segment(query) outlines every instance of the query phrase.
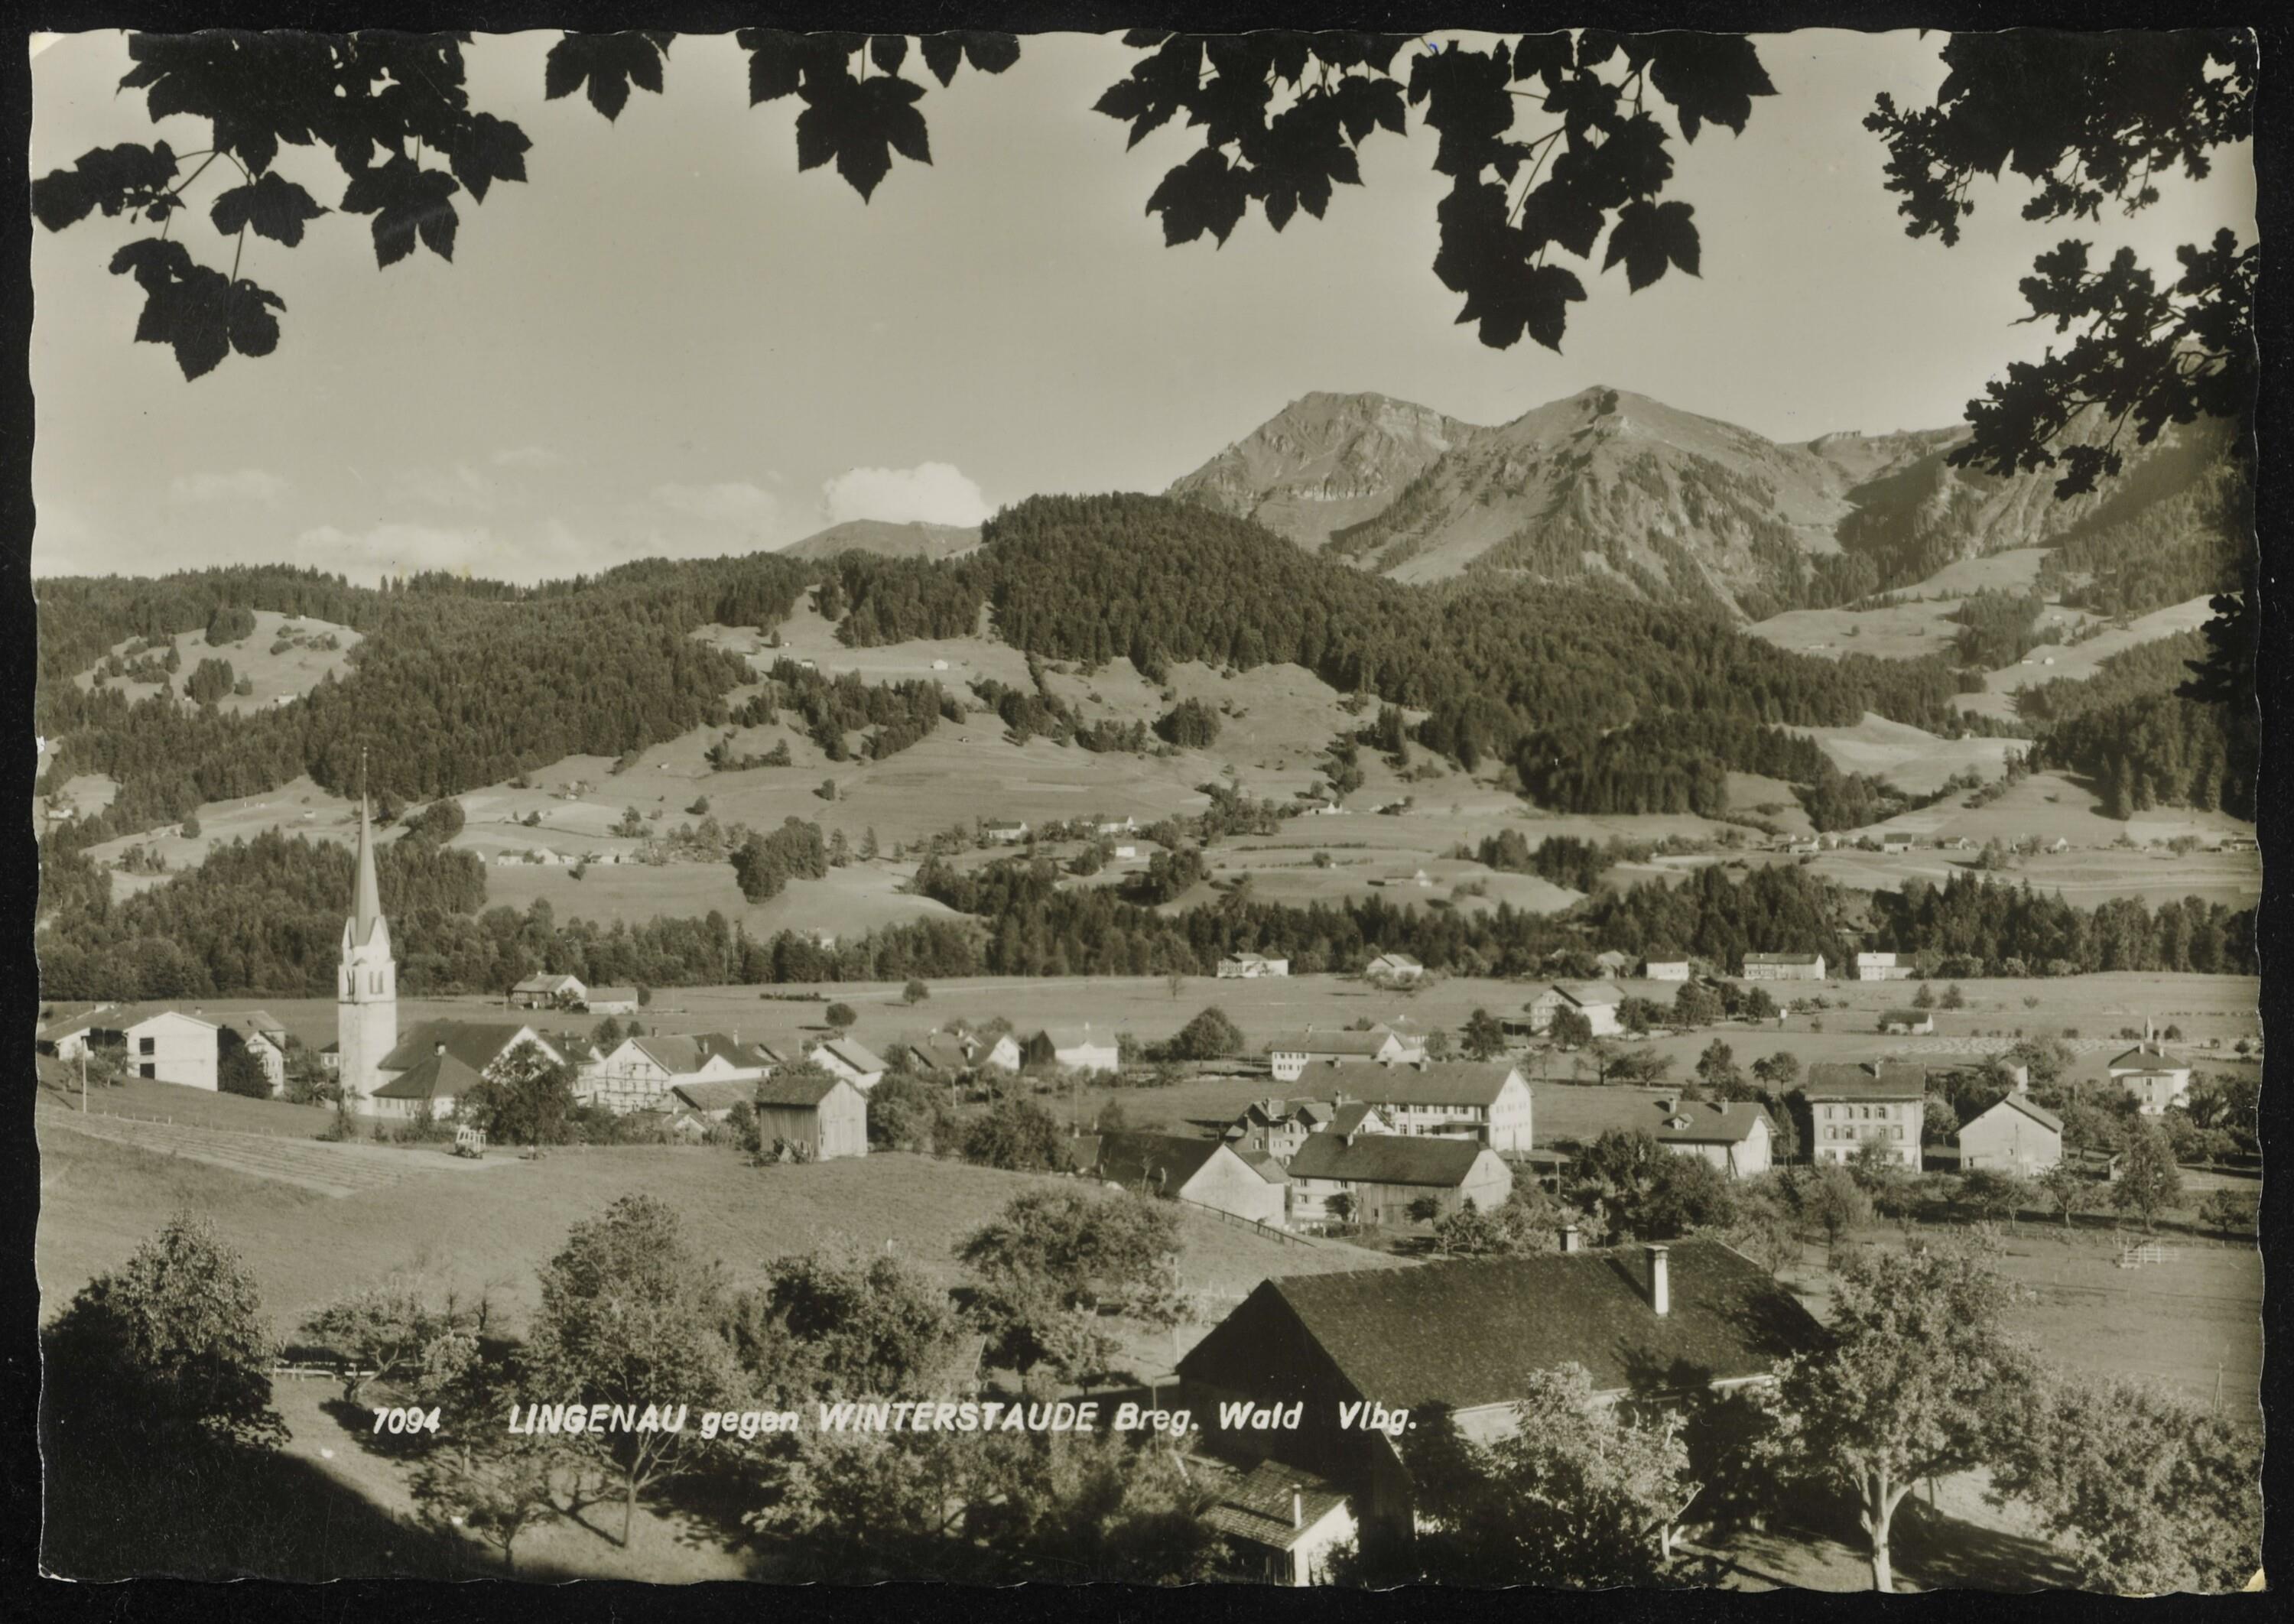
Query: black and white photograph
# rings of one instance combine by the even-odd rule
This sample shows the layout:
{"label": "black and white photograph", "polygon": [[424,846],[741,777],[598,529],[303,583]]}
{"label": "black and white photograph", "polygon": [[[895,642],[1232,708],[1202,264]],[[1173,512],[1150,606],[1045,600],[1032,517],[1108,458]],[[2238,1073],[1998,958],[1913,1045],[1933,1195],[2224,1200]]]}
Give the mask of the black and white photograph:
{"label": "black and white photograph", "polygon": [[50,1578],[702,1581],[2173,1595],[2263,1589],[2262,946],[2257,100],[2265,40],[2247,29],[1646,31],[1016,31],[989,11],[948,32],[55,32],[30,36],[29,687],[37,897],[30,933],[40,1571]]}

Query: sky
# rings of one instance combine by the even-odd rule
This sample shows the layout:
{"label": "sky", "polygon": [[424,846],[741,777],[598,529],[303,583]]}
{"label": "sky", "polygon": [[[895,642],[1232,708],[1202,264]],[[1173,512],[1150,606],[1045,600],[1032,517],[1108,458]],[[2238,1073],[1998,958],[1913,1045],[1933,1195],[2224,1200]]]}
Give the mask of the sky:
{"label": "sky", "polygon": [[[529,181],[468,199],[451,264],[425,251],[378,272],[364,217],[330,213],[294,249],[251,238],[244,272],[286,299],[280,350],[185,382],[166,346],[131,343],[142,293],[103,270],[113,250],[150,229],[96,216],[61,233],[34,231],[35,574],[134,572],[258,560],[315,564],[369,584],[386,573],[439,568],[526,582],[636,559],[776,548],[852,517],[971,524],[1030,493],[1160,490],[1310,391],[1374,391],[1491,425],[1598,384],[1632,391],[1778,439],[1949,426],[2005,363],[2045,350],[2015,288],[2035,255],[2071,235],[2171,266],[2171,248],[2228,225],[2252,240],[2254,176],[2242,153],[2197,184],[2174,177],[2145,214],[2068,227],[2021,221],[2021,190],[1982,184],[1958,247],[1908,240],[1882,183],[1883,147],[1859,123],[1879,91],[1924,105],[1941,79],[1939,35],[1824,31],[1758,37],[1774,85],[1740,137],[1711,128],[1673,154],[1703,237],[1703,276],[1672,275],[1639,295],[1589,264],[1562,352],[1485,349],[1429,270],[1436,245],[1431,133],[1376,136],[1363,149],[1363,187],[1339,187],[1325,218],[1273,232],[1255,213],[1226,242],[1167,248],[1144,205],[1165,169],[1192,150],[1189,132],[1167,127],[1126,154],[1127,127],[1088,109],[1137,56],[1111,37],[1031,36],[1009,71],[928,89],[931,166],[899,161],[866,205],[831,170],[796,170],[793,99],[750,108],[744,55],[727,37],[679,37],[659,97],[640,91],[610,126],[582,98],[542,100],[547,34],[481,35],[467,53],[472,102],[525,127]],[[114,93],[129,63],[120,34],[52,37],[34,58],[33,174],[123,141],[206,146],[203,121],[150,122],[140,93]],[[343,179],[324,154],[285,148],[279,168],[332,205]],[[205,218],[211,170],[181,226],[196,256],[228,269],[228,243]]]}

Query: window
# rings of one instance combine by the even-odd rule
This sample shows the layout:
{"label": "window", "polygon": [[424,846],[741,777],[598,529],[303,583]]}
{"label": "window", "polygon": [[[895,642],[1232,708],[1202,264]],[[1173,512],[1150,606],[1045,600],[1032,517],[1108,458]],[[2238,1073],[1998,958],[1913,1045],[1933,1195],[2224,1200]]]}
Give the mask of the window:
{"label": "window", "polygon": [[1895,1141],[1899,1141],[1904,1139],[1904,1128],[1899,1125],[1893,1128],[1892,1136]]}
{"label": "window", "polygon": [[150,1055],[156,1053],[156,1041],[154,1037],[146,1036],[139,1039],[139,1054]]}
{"label": "window", "polygon": [[148,1062],[139,1065],[139,1076],[143,1078],[156,1080],[156,1065]]}

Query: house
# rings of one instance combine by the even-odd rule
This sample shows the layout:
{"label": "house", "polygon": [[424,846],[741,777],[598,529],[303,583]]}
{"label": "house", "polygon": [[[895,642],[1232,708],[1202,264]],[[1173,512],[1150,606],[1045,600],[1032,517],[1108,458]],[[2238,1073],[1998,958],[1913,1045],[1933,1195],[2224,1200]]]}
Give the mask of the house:
{"label": "house", "polygon": [[598,987],[589,988],[584,1001],[589,1012],[595,1014],[635,1014],[640,1006],[639,992],[635,987]]}
{"label": "house", "polygon": [[1753,1101],[1681,1101],[1672,1100],[1660,1101],[1658,1119],[1647,1128],[1660,1144],[1673,1151],[1703,1158],[1730,1178],[1749,1178],[1769,1171],[1773,1164],[1774,1124],[1764,1106]]}
{"label": "house", "polygon": [[1217,978],[1255,978],[1288,977],[1289,969],[1288,959],[1273,959],[1256,954],[1240,954],[1219,961],[1216,971]]}
{"label": "house", "polygon": [[1429,889],[1434,881],[1427,870],[1421,867],[1409,871],[1397,871],[1388,875],[1381,883],[1390,886],[1414,886],[1420,889]]}
{"label": "house", "polygon": [[484,1081],[484,1073],[463,1061],[441,1043],[434,1052],[374,1090],[365,1101],[365,1113],[386,1121],[411,1121],[452,1118],[460,1113],[464,1098]]}
{"label": "house", "polygon": [[1526,1007],[1531,1032],[1541,1035],[1550,1032],[1557,1014],[1566,1009],[1585,1017],[1594,1036],[1615,1035],[1622,1030],[1617,1015],[1621,997],[1614,987],[1600,983],[1550,983],[1531,998]]}
{"label": "house", "polygon": [[1135,859],[1138,854],[1138,849],[1135,844],[1118,844],[1113,849],[1113,857],[1118,859]]}
{"label": "house", "polygon": [[1029,824],[1023,820],[987,820],[980,826],[982,835],[990,841],[1004,844],[1018,843],[1025,840],[1029,832]]}
{"label": "house", "polygon": [[1285,1165],[1309,1135],[1336,1127],[1342,1132],[1385,1133],[1392,1130],[1368,1103],[1339,1096],[1330,1100],[1265,1098],[1253,1102],[1220,1130],[1224,1139],[1241,1154],[1264,1154]]}
{"label": "house", "polygon": [[1029,1043],[1029,1050],[1039,1056],[1047,1053],[1052,1061],[1062,1068],[1094,1073],[1113,1073],[1120,1068],[1119,1047],[1114,1034],[1096,1031],[1088,1022],[1079,1026],[1046,1027]]}
{"label": "house", "polygon": [[218,1088],[219,1027],[215,1022],[173,1009],[159,1009],[121,1027],[126,1050],[125,1063],[131,1076],[216,1092]]}
{"label": "house", "polygon": [[2148,1040],[2111,1060],[2106,1069],[2111,1081],[2135,1095],[2142,1115],[2162,1115],[2170,1106],[2187,1103],[2191,1076],[2190,1067],[2168,1055],[2164,1049]]}
{"label": "house", "polygon": [[975,1069],[972,1054],[961,1040],[948,1032],[933,1032],[907,1045],[907,1064],[917,1074],[937,1083],[952,1084]]}
{"label": "house", "polygon": [[219,1024],[235,1033],[243,1048],[263,1068],[274,1095],[283,1092],[286,1081],[286,1032],[282,1024],[265,1011],[257,1011],[244,1016],[224,1016]]}
{"label": "house", "polygon": [[[420,1114],[414,1101],[435,1100],[432,1116],[451,1115],[444,1102],[457,1100],[470,1084],[495,1069],[517,1051],[530,1047],[549,1063],[565,1064],[565,1052],[531,1027],[517,1023],[435,1020],[417,1024],[374,1064],[378,1082],[355,1105],[362,1113],[406,1120]],[[417,1072],[420,1074],[408,1088],[389,1092],[393,1084]],[[432,1066],[433,1060],[443,1053],[456,1061],[454,1068]]]}
{"label": "house", "polygon": [[1810,1066],[1802,1092],[1810,1115],[1812,1157],[1818,1164],[1849,1161],[1867,1142],[1878,1141],[1891,1151],[1894,1159],[1916,1173],[1921,1171],[1926,1076],[1922,1067],[1890,1062],[1851,1064],[1820,1062]]}
{"label": "house", "polygon": [[778,1053],[761,1044],[743,1043],[736,1035],[713,1032],[691,1035],[657,1034],[627,1037],[579,1073],[574,1093],[578,1103],[600,1105],[617,1115],[668,1107],[670,1091],[683,1083],[722,1081],[756,1082],[769,1076],[785,1062]]}
{"label": "house", "polygon": [[1647,960],[1641,966],[1641,978],[1653,981],[1686,982],[1691,978],[1691,966],[1687,960]]}
{"label": "house", "polygon": [[1363,1071],[1359,1084],[1364,1099],[1393,1134],[1461,1137],[1502,1153],[1527,1150],[1533,1146],[1533,1092],[1517,1068],[1503,1062],[1462,1061],[1384,1067]]}
{"label": "house", "polygon": [[711,1125],[726,1121],[736,1104],[753,1104],[758,1084],[752,1080],[720,1079],[682,1083],[672,1085],[670,1092],[671,1112],[685,1111]]}
{"label": "house", "polygon": [[1891,855],[1907,855],[1913,849],[1913,841],[1908,837],[1892,835],[1883,838],[1881,848],[1883,854]]}
{"label": "house", "polygon": [[1253,1582],[1302,1587],[1330,1581],[1331,1555],[1355,1544],[1357,1527],[1346,1496],[1314,1474],[1269,1460],[1246,1470],[1208,1455],[1192,1460],[1188,1469],[1211,1501],[1200,1516],[1204,1525],[1223,1536],[1237,1568]]}
{"label": "house", "polygon": [[[1447,1216],[1469,1201],[1480,1211],[1493,1211],[1505,1203],[1512,1189],[1512,1172],[1496,1152],[1475,1138],[1450,1135],[1325,1132],[1310,1136],[1289,1162],[1289,1214],[1293,1224],[1317,1224],[1340,1218],[1373,1226],[1412,1222],[1411,1207],[1430,1196],[1438,1215]],[[1342,1214],[1331,1203],[1343,1196],[1346,1204]]]}
{"label": "house", "polygon": [[1297,1081],[1310,1066],[1369,1062],[1390,1064],[1403,1060],[1407,1049],[1402,1039],[1390,1030],[1315,1030],[1311,1027],[1302,1033],[1283,1035],[1270,1042],[1265,1049],[1274,1079],[1284,1082]]}
{"label": "house", "polygon": [[1931,1035],[1935,1030],[1932,1011],[1914,1008],[1890,1009],[1880,1016],[1879,1027],[1883,1034],[1903,1035]]}
{"label": "house", "polygon": [[1133,833],[1136,827],[1135,819],[1128,815],[1119,820],[1110,820],[1103,817],[1096,819],[1094,825],[1094,834],[1102,837]]}
{"label": "house", "polygon": [[564,1007],[585,1003],[588,990],[578,978],[567,974],[540,973],[519,981],[511,988],[510,1002],[516,1007],[529,1009]]}
{"label": "house", "polygon": [[858,1042],[846,1035],[818,1042],[808,1052],[808,1058],[815,1066],[849,1081],[865,1092],[875,1087],[887,1071],[887,1063]]}
{"label": "house", "polygon": [[123,1007],[99,1003],[80,1012],[38,1027],[36,1030],[36,1049],[61,1060],[75,1060],[85,1052],[124,1045],[125,1027],[166,1006],[155,1004],[140,1004]]}
{"label": "house", "polygon": [[1826,978],[1826,961],[1822,954],[1749,953],[1744,955],[1742,975],[1745,980],[1798,980],[1820,981]]}
{"label": "house", "polygon": [[330,1076],[338,1075],[341,1062],[339,1041],[328,1043],[320,1052],[320,1063],[323,1071]]}
{"label": "house", "polygon": [[844,1076],[790,1072],[771,1076],[756,1086],[753,1100],[760,1141],[769,1149],[777,1142],[805,1161],[819,1161],[864,1157],[868,1153],[866,1098],[863,1088]]}
{"label": "house", "polygon": [[1224,1140],[1127,1131],[1098,1134],[1096,1156],[1088,1171],[1093,1176],[1131,1190],[1192,1203],[1257,1223],[1282,1228],[1285,1220],[1287,1179],[1281,1165],[1269,1164],[1272,1174],[1248,1161]]}
{"label": "house", "polygon": [[1182,1400],[1198,1415],[1215,1414],[1221,1401],[1299,1408],[1297,1427],[1230,1433],[1238,1449],[1315,1473],[1348,1495],[1366,1534],[1407,1537],[1415,1523],[1410,1477],[1388,1433],[1342,1422],[1341,1407],[1370,1403],[1417,1416],[1445,1409],[1465,1437],[1489,1443],[1513,1433],[1530,1377],[1572,1363],[1590,1372],[1598,1401],[1666,1405],[1701,1393],[1770,1384],[1778,1362],[1818,1345],[1821,1327],[1764,1269],[1716,1239],[1695,1236],[1666,1246],[1573,1250],[1540,1255],[1435,1262],[1407,1269],[1357,1270],[1266,1279],[1178,1361]]}
{"label": "house", "polygon": [[1962,1126],[1958,1134],[1961,1171],[1995,1170],[2029,1178],[2060,1164],[2062,1157],[2062,1119],[2021,1093],[2011,1093]]}
{"label": "house", "polygon": [[1598,973],[1605,979],[1617,979],[1625,978],[1630,974],[1633,962],[1631,956],[1620,951],[1612,949],[1596,954],[1595,959]]}
{"label": "house", "polygon": [[1396,953],[1382,953],[1373,957],[1366,966],[1363,973],[1367,977],[1404,981],[1416,981],[1425,975],[1425,966],[1411,955]]}
{"label": "house", "polygon": [[1912,976],[1915,966],[1899,962],[1899,955],[1893,952],[1859,952],[1855,958],[1856,980],[1869,982],[1905,979]]}
{"label": "house", "polygon": [[981,1069],[993,1068],[1016,1074],[1024,1061],[1021,1043],[1007,1032],[999,1032],[991,1037],[975,1031],[959,1021],[942,1029],[960,1043],[972,1066]]}
{"label": "house", "polygon": [[1426,1030],[1419,1022],[1407,1016],[1397,1016],[1389,1020],[1374,1024],[1370,1032],[1390,1034],[1400,1046],[1401,1052],[1396,1058],[1401,1063],[1418,1064],[1426,1060],[1428,1040]]}

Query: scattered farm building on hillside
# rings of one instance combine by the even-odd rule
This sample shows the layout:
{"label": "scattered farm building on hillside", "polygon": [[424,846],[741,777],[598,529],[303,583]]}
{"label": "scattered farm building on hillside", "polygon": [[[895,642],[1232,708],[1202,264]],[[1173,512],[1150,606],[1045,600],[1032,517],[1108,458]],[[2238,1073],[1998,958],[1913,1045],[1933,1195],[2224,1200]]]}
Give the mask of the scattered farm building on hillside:
{"label": "scattered farm building on hillside", "polygon": [[1748,980],[1795,980],[1821,981],[1826,978],[1826,960],[1821,953],[1747,953],[1743,959],[1743,978]]}
{"label": "scattered farm building on hillside", "polygon": [[2059,1165],[2062,1157],[2062,1123],[2060,1117],[2019,1093],[2010,1093],[1961,1127],[1958,1135],[1961,1171],[1997,1170],[2029,1178]]}

